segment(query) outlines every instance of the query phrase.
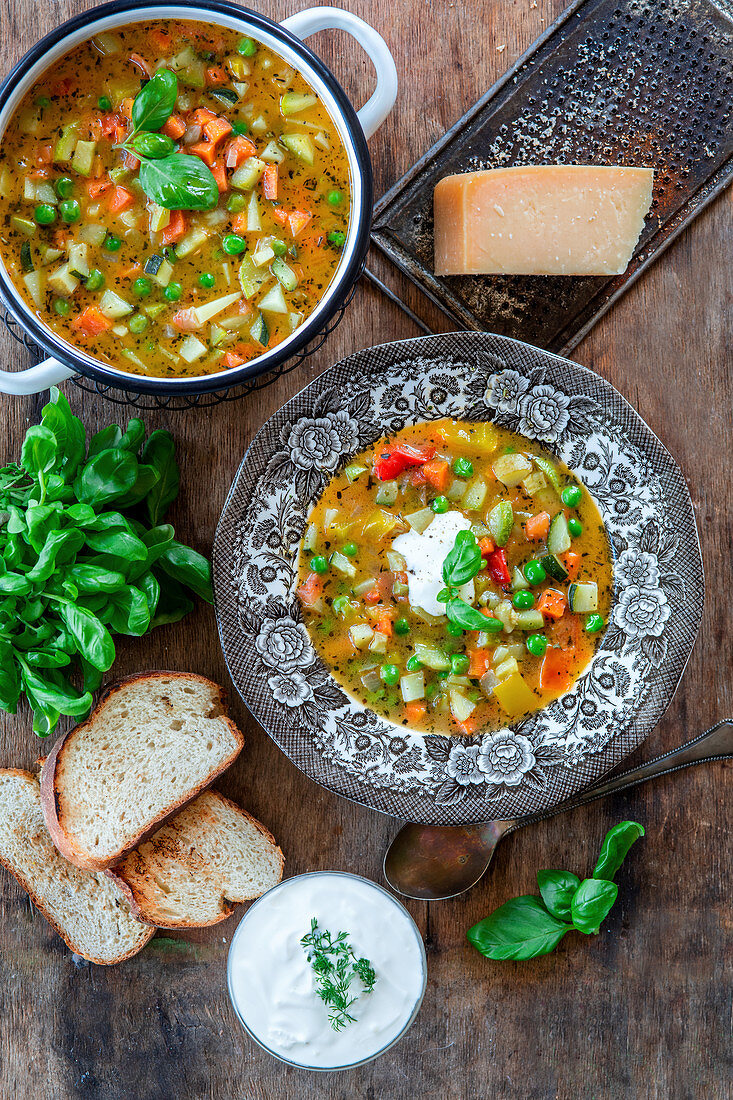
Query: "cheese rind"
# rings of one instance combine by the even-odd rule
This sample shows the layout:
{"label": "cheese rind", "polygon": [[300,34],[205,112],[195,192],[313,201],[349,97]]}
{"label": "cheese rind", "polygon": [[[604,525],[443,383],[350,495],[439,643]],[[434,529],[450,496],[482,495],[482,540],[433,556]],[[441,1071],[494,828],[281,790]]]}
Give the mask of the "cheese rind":
{"label": "cheese rind", "polygon": [[609,275],[624,273],[641,233],[652,198],[653,170],[648,168],[560,165],[494,169],[444,177],[434,189],[435,275],[466,274]]}

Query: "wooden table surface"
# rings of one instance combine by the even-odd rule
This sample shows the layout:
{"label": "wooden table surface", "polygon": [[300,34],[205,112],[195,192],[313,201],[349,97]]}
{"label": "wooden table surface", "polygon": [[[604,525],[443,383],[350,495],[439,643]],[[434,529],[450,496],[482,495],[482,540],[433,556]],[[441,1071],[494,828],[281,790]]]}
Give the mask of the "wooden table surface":
{"label": "wooden table surface", "polygon": [[[489,876],[469,894],[450,902],[409,905],[428,945],[429,985],[420,1016],[406,1038],[380,1061],[350,1073],[317,1075],[284,1067],[262,1052],[243,1035],[226,998],[226,950],[238,919],[184,936],[160,935],[137,958],[111,969],[76,962],[8,874],[0,874],[0,1077],[2,1098],[133,1100],[359,1098],[390,1100],[509,1097],[521,1100],[628,1098],[716,1100],[728,1095],[730,960],[730,801],[723,801],[729,766],[718,764],[689,770],[522,831],[503,842]],[[730,613],[733,486],[730,461],[733,388],[730,286],[731,198],[728,192],[716,201],[592,331],[573,356],[611,381],[632,403],[677,459],[690,485],[701,535],[708,595],[702,629],[681,686],[666,716],[628,765],[672,748],[732,712],[733,618]],[[478,0],[463,4],[414,0],[345,0],[345,5],[381,30],[397,59],[401,91],[393,115],[370,143],[379,195],[520,56],[564,6],[563,0]],[[322,350],[293,374],[247,400],[202,411],[144,414],[148,427],[166,426],[177,439],[183,475],[173,519],[182,538],[207,553],[229,485],[252,434],[285,400],[334,361],[363,346],[416,335],[414,324],[367,286],[361,286],[347,316]],[[274,831],[285,853],[287,875],[320,868],[349,869],[380,881],[382,855],[398,823],[320,789],[292,767],[234,697],[232,713],[246,733],[246,749],[220,785]],[[620,898],[599,937],[569,936],[554,955],[527,964],[491,963],[467,946],[465,929],[510,896],[533,891],[539,867],[591,868],[605,829],[625,817],[639,820],[648,831],[619,874]],[[211,608],[201,606],[186,622],[119,645],[115,674],[162,667],[199,672],[228,684]],[[4,74],[40,35],[93,3],[2,0],[0,7],[0,69]],[[312,42],[357,102],[363,100],[373,78],[365,55],[342,33],[320,33]],[[38,420],[45,397],[0,399],[0,462],[17,459],[25,428]],[[1,719],[0,766],[31,766],[39,750],[26,709]],[[93,431],[127,412],[67,385],[73,409]],[[371,263],[437,331],[445,320],[376,255]],[[263,0],[260,9],[278,19],[297,9],[297,3]],[[17,361],[17,347],[2,333],[2,365]]]}

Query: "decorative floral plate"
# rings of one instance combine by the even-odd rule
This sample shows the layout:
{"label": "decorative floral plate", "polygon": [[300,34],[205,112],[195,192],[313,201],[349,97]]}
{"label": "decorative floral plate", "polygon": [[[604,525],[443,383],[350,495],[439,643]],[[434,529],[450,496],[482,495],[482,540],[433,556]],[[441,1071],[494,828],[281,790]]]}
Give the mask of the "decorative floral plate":
{"label": "decorative floral plate", "polygon": [[[608,382],[577,364],[508,338],[480,333],[457,333],[392,343],[360,351],[327,370],[272,417],[253,440],[233,484],[218,527],[214,549],[214,581],[221,642],[233,681],[252,713],[289,758],[311,778],[339,794],[409,821],[456,825],[534,813],[559,802],[598,779],[643,741],[668,706],[691,651],[702,615],[704,580],[698,537],[690,497],[678,466],[644,422]],[[295,561],[309,510],[333,472],[383,434],[400,430],[407,423],[447,416],[496,422],[544,443],[581,476],[600,508],[612,543],[615,585],[612,619],[593,660],[570,692],[518,726],[468,738],[426,735],[394,726],[345,694],[315,652],[299,614]]]}

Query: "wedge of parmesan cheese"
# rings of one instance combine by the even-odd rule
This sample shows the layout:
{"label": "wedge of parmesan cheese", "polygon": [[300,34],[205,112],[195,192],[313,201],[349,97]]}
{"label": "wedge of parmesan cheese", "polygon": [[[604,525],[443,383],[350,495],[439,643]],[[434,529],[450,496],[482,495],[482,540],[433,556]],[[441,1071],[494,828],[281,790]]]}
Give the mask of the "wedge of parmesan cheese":
{"label": "wedge of parmesan cheese", "polygon": [[652,199],[653,170],[648,168],[560,165],[495,169],[445,177],[434,190],[435,236],[435,271],[436,275],[465,274],[599,275],[620,274],[626,269],[643,227]]}

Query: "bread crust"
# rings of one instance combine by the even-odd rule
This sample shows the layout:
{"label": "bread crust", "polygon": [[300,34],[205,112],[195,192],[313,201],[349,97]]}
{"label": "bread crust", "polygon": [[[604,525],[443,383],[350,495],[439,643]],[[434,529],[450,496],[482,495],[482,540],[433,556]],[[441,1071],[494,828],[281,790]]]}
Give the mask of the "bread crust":
{"label": "bread crust", "polygon": [[[114,958],[103,958],[95,957],[86,952],[72,940],[69,934],[52,916],[46,907],[42,898],[35,890],[32,884],[26,881],[0,854],[0,866],[4,867],[16,880],[22,888],[29,896],[34,906],[63,941],[70,950],[89,961],[98,965],[113,965],[126,960],[137,954],[148,944],[155,934],[155,928],[151,928],[148,923],[143,921],[139,922],[145,931],[145,937],[138,946]],[[0,769],[0,773],[17,776],[37,783],[37,776],[23,769],[7,768]]]}
{"label": "bread crust", "polygon": [[[146,911],[144,905],[133,890],[124,874],[124,870],[118,866],[114,869],[109,869],[105,872],[112,878],[126,896],[133,916],[142,923],[159,929],[181,929],[213,926],[229,918],[238,905],[259,895],[252,895],[252,898],[244,898],[236,902],[231,902],[223,899],[223,906],[221,914],[211,921],[201,922],[183,921],[168,923],[154,922],[151,910]],[[279,869],[277,882],[281,881],[284,868],[284,856],[272,833],[260,822],[244,809],[218,791],[211,791],[220,799],[257,829],[272,846],[279,858]]]}
{"label": "bread crust", "polygon": [[[43,764],[40,777],[41,787],[41,803],[45,824],[58,851],[70,862],[84,870],[105,871],[114,866],[129,852],[149,837],[179,810],[214,782],[216,778],[232,765],[244,746],[244,736],[228,715],[226,695],[221,686],[199,674],[162,670],[148,670],[112,683],[104,691],[87,719],[58,739]],[[223,712],[220,717],[228,726],[237,744],[233,752],[207,778],[179,800],[171,804],[143,831],[105,860],[96,859],[70,836],[64,826],[58,797],[57,774],[64,750],[77,733],[98,721],[109,701],[123,689],[133,683],[155,679],[162,676],[190,681],[194,680],[213,689]]]}

